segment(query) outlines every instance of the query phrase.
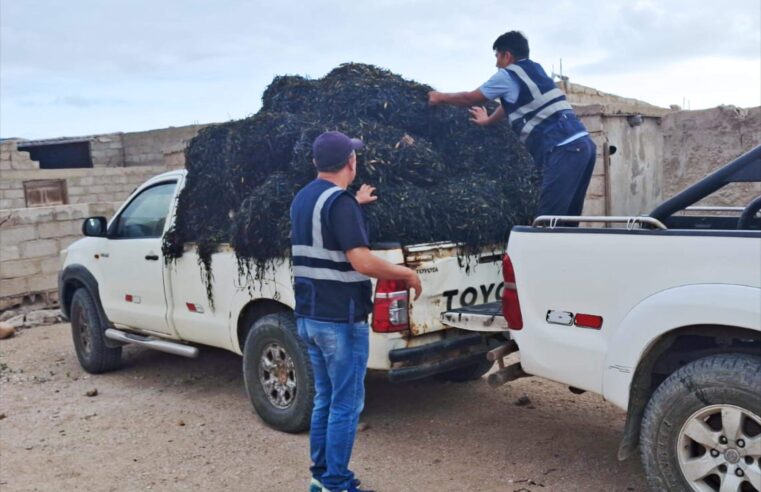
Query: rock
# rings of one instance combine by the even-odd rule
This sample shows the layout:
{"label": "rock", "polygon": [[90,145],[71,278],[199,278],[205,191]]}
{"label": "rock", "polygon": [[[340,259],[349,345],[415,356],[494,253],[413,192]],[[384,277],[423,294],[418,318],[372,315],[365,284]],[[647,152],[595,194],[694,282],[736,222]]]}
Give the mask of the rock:
{"label": "rock", "polygon": [[4,413],[0,413],[0,420],[2,420],[6,418],[6,414]]}
{"label": "rock", "polygon": [[178,423],[179,426],[184,426],[186,425],[184,421],[183,420],[179,420]]}
{"label": "rock", "polygon": [[6,323],[14,327],[14,328],[18,328],[23,326],[25,322],[25,317],[24,313],[16,316],[7,320],[4,322]]}
{"label": "rock", "polygon": [[31,312],[26,315],[25,325],[30,327],[54,324],[60,322],[62,318],[59,310],[55,309],[49,309],[47,310],[40,310]]}
{"label": "rock", "polygon": [[370,427],[370,425],[365,422],[360,422],[357,427],[357,429],[359,432],[363,432],[369,429]]}
{"label": "rock", "polygon": [[98,395],[98,391],[97,388],[93,388],[85,393],[85,396],[90,397],[94,397]]}
{"label": "rock", "polygon": [[517,406],[527,406],[531,404],[531,400],[526,396],[524,395],[517,399],[514,403]]}
{"label": "rock", "polygon": [[16,332],[15,327],[5,322],[0,322],[0,339],[10,338],[14,336]]}
{"label": "rock", "polygon": [[0,314],[0,321],[6,321],[19,315],[20,314],[18,311],[12,310],[7,310],[1,313]]}

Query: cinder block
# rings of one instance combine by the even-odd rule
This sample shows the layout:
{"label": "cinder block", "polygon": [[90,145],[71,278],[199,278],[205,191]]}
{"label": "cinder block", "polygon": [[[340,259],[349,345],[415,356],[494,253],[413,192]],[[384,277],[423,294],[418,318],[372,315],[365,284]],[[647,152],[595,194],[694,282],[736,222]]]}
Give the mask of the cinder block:
{"label": "cinder block", "polygon": [[40,224],[38,227],[38,234],[41,239],[56,238],[78,234],[80,230],[81,223],[78,221],[69,220],[71,221],[64,221]]}
{"label": "cinder block", "polygon": [[57,239],[58,245],[57,252],[67,248],[73,243],[82,238],[82,235],[76,236],[69,236]]}
{"label": "cinder block", "polygon": [[51,239],[36,239],[38,240],[27,241],[20,244],[20,250],[22,258],[31,258],[55,255],[59,253],[58,241]]}
{"label": "cinder block", "polygon": [[54,218],[56,221],[69,220],[71,219],[71,213],[73,211],[69,208],[64,208],[60,210],[56,210],[54,213]]}
{"label": "cinder block", "polygon": [[9,189],[1,191],[1,197],[7,199],[24,199],[25,195],[23,189]]}
{"label": "cinder block", "polygon": [[0,282],[0,297],[5,297],[9,296],[25,294],[29,292],[29,285],[28,278],[13,278],[15,279],[10,279]]}
{"label": "cinder block", "polygon": [[57,287],[57,274],[49,274],[45,275],[41,274],[28,279],[28,286],[29,292],[42,292],[58,288]]}
{"label": "cinder block", "polygon": [[19,259],[21,260],[7,261],[0,263],[0,277],[4,279],[9,279],[21,277],[29,277],[41,273],[41,264],[42,260],[38,259]]}
{"label": "cinder block", "polygon": [[36,226],[32,225],[23,225],[23,226],[8,228],[4,228],[0,229],[0,245],[7,246],[18,245],[23,242],[34,240],[38,237]]}
{"label": "cinder block", "polygon": [[19,247],[14,245],[15,246],[4,246],[0,247],[0,262],[4,262],[7,261],[20,259],[20,254]]}
{"label": "cinder block", "polygon": [[40,260],[40,266],[42,274],[57,274],[60,270],[62,265],[60,256],[53,257],[47,258]]}

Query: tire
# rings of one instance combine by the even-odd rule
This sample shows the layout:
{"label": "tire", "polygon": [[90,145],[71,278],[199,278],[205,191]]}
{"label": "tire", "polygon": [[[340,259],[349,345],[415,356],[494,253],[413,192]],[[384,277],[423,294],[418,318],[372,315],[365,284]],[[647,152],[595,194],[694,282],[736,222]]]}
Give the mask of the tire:
{"label": "tire", "polygon": [[298,335],[294,317],[291,313],[278,313],[265,316],[256,321],[248,332],[244,346],[243,367],[245,387],[254,408],[258,414],[267,425],[277,430],[290,433],[297,433],[307,430],[310,424],[314,395],[313,373],[306,345]]}
{"label": "tire", "polygon": [[[655,391],[647,406],[641,428],[640,451],[647,479],[652,489],[657,491],[698,490],[720,490],[722,483],[729,490],[761,490],[761,402],[761,357],[744,354],[721,354],[703,358],[686,365],[667,378]],[[704,463],[706,467],[699,470],[696,465]],[[744,447],[752,439],[755,444]],[[739,421],[739,425],[733,425],[732,421]]]}
{"label": "tire", "polygon": [[89,373],[96,374],[107,372],[117,369],[121,363],[122,347],[111,348],[106,345],[104,333],[106,328],[99,315],[96,302],[85,288],[79,288],[72,297],[71,310],[71,318],[72,336],[78,360],[83,369]]}
{"label": "tire", "polygon": [[493,362],[486,360],[480,362],[455,369],[442,373],[436,375],[435,378],[444,381],[460,383],[471,381],[479,379],[489,371],[493,365]]}

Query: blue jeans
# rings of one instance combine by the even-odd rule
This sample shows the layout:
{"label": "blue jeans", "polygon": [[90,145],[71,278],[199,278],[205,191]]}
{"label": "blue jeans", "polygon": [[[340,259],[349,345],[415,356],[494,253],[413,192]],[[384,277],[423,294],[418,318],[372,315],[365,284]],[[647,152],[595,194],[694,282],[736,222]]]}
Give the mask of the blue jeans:
{"label": "blue jeans", "polygon": [[596,153],[596,146],[589,136],[585,136],[567,144],[556,147],[546,154],[543,164],[543,175],[540,196],[536,216],[545,215],[567,215],[576,216],[581,215],[587,189],[589,185],[594,168]]}
{"label": "blue jeans", "polygon": [[301,338],[306,341],[314,375],[315,394],[310,433],[311,474],[332,492],[350,489],[354,475],[348,468],[360,414],[364,406],[364,382],[367,366],[369,346],[369,329],[367,323],[339,323],[325,322],[299,317],[297,321],[298,332]]}

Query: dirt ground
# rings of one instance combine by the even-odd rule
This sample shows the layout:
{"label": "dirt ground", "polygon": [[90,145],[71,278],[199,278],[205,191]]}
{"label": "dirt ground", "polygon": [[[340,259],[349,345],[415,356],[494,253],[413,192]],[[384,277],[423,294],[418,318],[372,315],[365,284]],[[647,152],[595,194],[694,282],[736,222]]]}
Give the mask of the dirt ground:
{"label": "dirt ground", "polygon": [[[219,350],[203,348],[199,359],[188,359],[139,348],[125,348],[124,368],[114,373],[90,377],[78,366],[67,323],[21,331],[15,338],[0,341],[0,487],[1,491],[118,491],[147,490],[306,491],[308,479],[308,436],[283,434],[266,427],[252,410],[243,387],[240,356]],[[417,491],[646,491],[641,467],[637,458],[621,463],[615,459],[625,415],[593,394],[575,395],[559,385],[529,377],[493,391],[482,380],[462,385],[427,381],[398,385],[389,384],[381,374],[370,374],[367,383],[367,403],[362,419],[368,428],[358,434],[351,466],[366,485],[382,492]],[[515,404],[524,395],[530,398],[530,404]],[[86,396],[96,388],[97,396]]]}

